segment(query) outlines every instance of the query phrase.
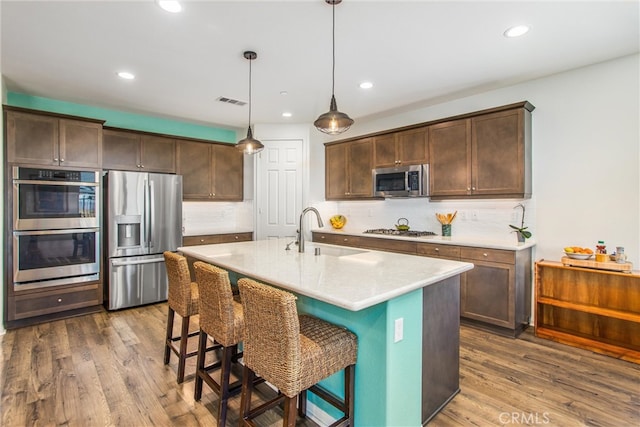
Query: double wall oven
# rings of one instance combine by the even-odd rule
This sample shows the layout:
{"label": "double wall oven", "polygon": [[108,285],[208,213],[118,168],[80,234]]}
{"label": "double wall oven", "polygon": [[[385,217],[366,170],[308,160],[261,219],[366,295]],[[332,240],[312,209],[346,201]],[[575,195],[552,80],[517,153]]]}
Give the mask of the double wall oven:
{"label": "double wall oven", "polygon": [[13,186],[13,229],[12,233],[14,290],[94,281],[99,280],[100,270],[100,173],[96,171],[80,171],[44,169],[13,166],[12,170]]}

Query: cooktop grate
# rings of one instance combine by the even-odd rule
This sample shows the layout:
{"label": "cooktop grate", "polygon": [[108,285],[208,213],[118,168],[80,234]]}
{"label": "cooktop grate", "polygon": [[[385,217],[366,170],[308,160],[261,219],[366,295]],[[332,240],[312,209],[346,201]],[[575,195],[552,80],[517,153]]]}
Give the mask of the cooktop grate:
{"label": "cooktop grate", "polygon": [[377,234],[392,235],[412,237],[431,236],[435,236],[436,233],[429,231],[420,231],[410,230],[402,231],[404,230],[391,229],[380,228],[376,229],[369,229],[363,232],[369,234]]}

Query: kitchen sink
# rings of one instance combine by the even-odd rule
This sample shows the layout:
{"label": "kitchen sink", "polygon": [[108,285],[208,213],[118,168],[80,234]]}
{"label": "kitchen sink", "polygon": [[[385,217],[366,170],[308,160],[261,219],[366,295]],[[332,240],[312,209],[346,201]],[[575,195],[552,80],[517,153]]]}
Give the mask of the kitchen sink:
{"label": "kitchen sink", "polygon": [[305,251],[307,253],[314,253],[317,247],[320,249],[320,255],[338,257],[342,257],[359,254],[365,253],[366,251],[355,249],[339,247],[308,245]]}

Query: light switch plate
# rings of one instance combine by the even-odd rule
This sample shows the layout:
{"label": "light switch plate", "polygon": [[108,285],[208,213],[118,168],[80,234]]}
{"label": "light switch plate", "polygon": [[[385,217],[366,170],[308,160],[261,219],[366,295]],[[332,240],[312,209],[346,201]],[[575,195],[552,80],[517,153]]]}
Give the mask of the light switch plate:
{"label": "light switch plate", "polygon": [[394,342],[398,342],[402,340],[403,338],[403,318],[399,318],[395,320],[394,329]]}

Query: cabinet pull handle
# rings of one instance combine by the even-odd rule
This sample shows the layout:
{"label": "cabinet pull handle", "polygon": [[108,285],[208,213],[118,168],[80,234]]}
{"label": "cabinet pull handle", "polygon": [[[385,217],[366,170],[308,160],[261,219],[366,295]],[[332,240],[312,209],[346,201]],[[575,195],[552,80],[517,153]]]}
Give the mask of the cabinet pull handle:
{"label": "cabinet pull handle", "polygon": [[58,298],[57,301],[58,303],[62,303],[63,299],[62,301],[62,298]]}

